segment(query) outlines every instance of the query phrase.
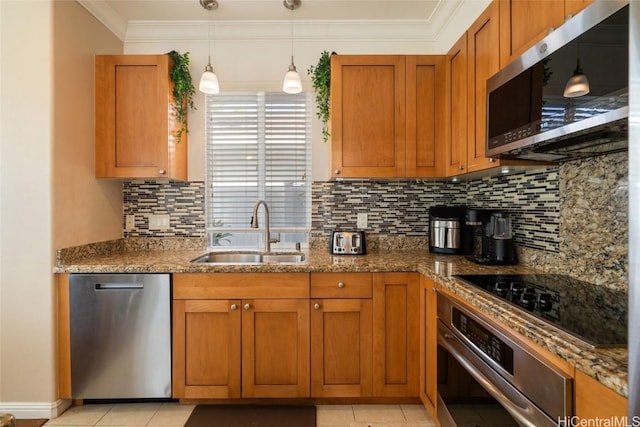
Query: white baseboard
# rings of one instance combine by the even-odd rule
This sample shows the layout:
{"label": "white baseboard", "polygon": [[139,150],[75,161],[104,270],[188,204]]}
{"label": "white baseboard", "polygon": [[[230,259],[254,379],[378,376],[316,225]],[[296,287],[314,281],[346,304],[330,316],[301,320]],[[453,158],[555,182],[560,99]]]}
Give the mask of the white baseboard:
{"label": "white baseboard", "polygon": [[53,419],[59,416],[70,407],[72,403],[71,400],[58,400],[54,402],[0,402],[0,413],[7,413],[11,414],[17,419]]}

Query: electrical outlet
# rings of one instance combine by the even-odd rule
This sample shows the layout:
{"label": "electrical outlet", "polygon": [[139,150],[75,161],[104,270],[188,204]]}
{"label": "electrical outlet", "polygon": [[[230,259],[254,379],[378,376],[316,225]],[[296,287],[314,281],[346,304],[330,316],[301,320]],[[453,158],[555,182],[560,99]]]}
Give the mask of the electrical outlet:
{"label": "electrical outlet", "polygon": [[149,229],[160,230],[165,230],[169,228],[170,225],[169,214],[155,215],[152,214],[148,216],[149,225]]}
{"label": "electrical outlet", "polygon": [[357,216],[357,228],[360,229],[366,229],[367,227],[368,217],[367,213],[358,213]]}
{"label": "electrical outlet", "polygon": [[135,216],[133,215],[126,215],[125,220],[125,229],[128,230],[133,230],[135,227]]}

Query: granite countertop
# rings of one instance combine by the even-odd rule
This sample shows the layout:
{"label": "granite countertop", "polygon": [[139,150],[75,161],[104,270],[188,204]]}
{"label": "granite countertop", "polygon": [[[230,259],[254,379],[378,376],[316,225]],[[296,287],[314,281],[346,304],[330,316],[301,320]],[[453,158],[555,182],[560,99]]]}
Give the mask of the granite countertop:
{"label": "granite countertop", "polygon": [[565,333],[550,327],[540,320],[512,307],[499,299],[458,281],[450,276],[457,274],[531,273],[540,271],[520,266],[484,266],[475,264],[460,256],[432,254],[425,250],[387,250],[371,251],[365,256],[348,256],[332,255],[325,249],[307,251],[306,261],[300,264],[220,265],[196,264],[189,262],[206,251],[171,247],[146,249],[147,248],[117,248],[111,251],[80,250],[58,255],[58,264],[53,272],[60,273],[174,273],[197,272],[395,272],[412,271],[424,274],[455,295],[506,326],[514,330],[625,397],[628,396],[627,374],[628,370],[628,348],[594,348]]}

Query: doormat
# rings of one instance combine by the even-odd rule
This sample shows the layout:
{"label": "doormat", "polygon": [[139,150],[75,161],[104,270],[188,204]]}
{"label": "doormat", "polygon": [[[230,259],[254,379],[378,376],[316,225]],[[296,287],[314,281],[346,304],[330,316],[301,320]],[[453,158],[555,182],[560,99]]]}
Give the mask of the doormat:
{"label": "doormat", "polygon": [[288,427],[316,427],[316,406],[266,405],[208,405],[197,405],[183,427]]}

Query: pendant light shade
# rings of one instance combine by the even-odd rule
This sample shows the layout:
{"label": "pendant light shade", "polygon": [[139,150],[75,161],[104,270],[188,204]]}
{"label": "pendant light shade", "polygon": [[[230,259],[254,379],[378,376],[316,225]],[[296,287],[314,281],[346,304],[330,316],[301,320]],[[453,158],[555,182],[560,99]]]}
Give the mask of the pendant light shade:
{"label": "pendant light shade", "polygon": [[302,92],[302,85],[300,76],[294,64],[293,47],[293,10],[297,9],[301,4],[301,0],[283,0],[283,4],[287,9],[291,10],[291,62],[285,76],[283,84],[283,92],[291,94],[296,94]]}
{"label": "pendant light shade", "polygon": [[292,56],[290,66],[285,76],[283,84],[283,90],[285,93],[294,94],[300,93],[302,90],[302,85],[300,76],[293,62],[293,58]]}
{"label": "pendant light shade", "polygon": [[208,62],[202,75],[199,84],[199,89],[202,93],[209,94],[218,94],[220,90],[219,87],[219,82],[211,64],[211,10],[219,8],[216,0],[200,0],[200,4],[209,12],[208,30],[209,34],[208,40],[209,46],[209,53]]}
{"label": "pendant light shade", "polygon": [[564,97],[573,98],[583,96],[589,93],[590,89],[588,80],[586,76],[581,68],[579,57],[578,59],[576,68],[573,75],[569,79],[565,87],[564,93]]}
{"label": "pendant light shade", "polygon": [[201,77],[199,85],[199,90],[206,94],[218,94],[220,90],[219,89],[219,83],[216,75],[213,69],[209,59],[209,61]]}

